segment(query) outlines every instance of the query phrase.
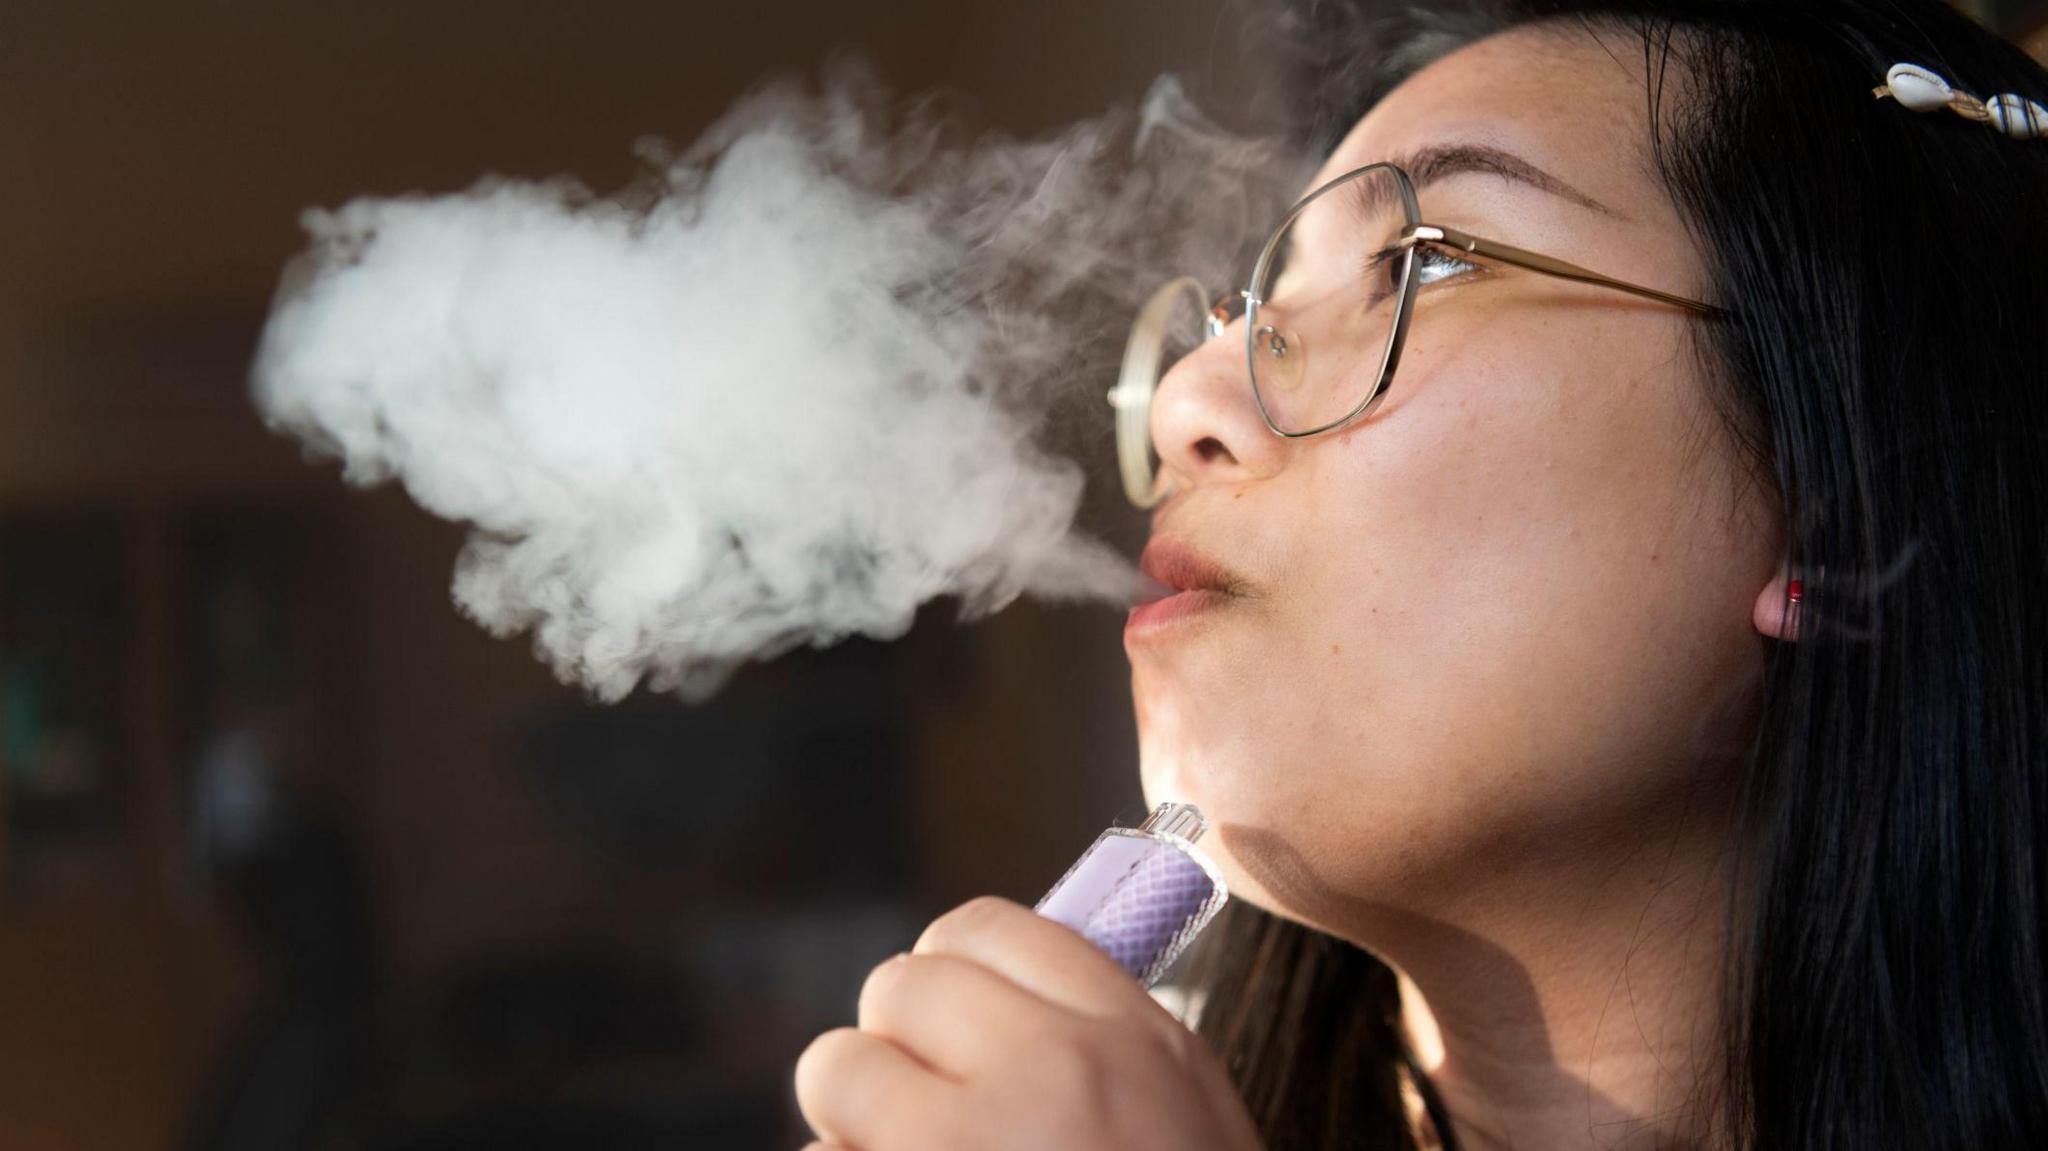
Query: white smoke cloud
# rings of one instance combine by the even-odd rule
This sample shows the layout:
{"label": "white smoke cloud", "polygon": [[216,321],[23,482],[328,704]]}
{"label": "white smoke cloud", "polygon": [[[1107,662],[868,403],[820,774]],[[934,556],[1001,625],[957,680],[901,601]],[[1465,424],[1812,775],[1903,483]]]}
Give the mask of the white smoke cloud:
{"label": "white smoke cloud", "polygon": [[253,392],[270,423],[340,461],[351,483],[398,481],[429,512],[473,526],[452,589],[460,608],[497,635],[532,631],[537,652],[562,676],[614,700],[641,683],[703,699],[745,661],[852,636],[898,637],[927,600],[957,596],[966,616],[995,611],[1021,594],[1126,602],[1137,578],[1123,558],[1074,529],[1083,470],[1045,447],[1046,414],[1077,395],[1101,403],[1109,372],[1087,356],[1120,329],[1138,297],[1165,276],[1191,270],[1220,286],[1240,245],[1298,171],[1203,121],[1170,81],[1157,85],[1143,108],[1038,141],[968,138],[932,103],[900,111],[864,72],[839,69],[816,95],[790,83],[755,94],[679,155],[643,144],[646,174],[619,194],[601,198],[569,178],[530,183],[491,178],[460,194],[367,199],[304,214],[313,245],[287,272],[256,358]]}

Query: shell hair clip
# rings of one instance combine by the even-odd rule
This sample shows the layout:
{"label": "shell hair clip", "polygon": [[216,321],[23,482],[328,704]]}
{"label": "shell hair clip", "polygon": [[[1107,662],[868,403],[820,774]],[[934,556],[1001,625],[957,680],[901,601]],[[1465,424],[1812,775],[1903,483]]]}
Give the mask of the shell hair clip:
{"label": "shell hair clip", "polygon": [[1873,89],[1873,95],[1880,99],[1888,96],[1912,111],[1926,112],[1945,107],[1963,118],[1988,125],[2013,139],[2028,140],[2048,136],[2048,106],[2013,93],[1998,94],[1985,101],[1955,89],[1945,78],[1922,66],[1909,63],[1897,63],[1888,70],[1885,85]]}

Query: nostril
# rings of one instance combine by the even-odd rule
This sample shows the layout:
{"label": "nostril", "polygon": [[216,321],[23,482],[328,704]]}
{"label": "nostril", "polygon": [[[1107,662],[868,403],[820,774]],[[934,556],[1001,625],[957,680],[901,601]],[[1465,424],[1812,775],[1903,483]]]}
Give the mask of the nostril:
{"label": "nostril", "polygon": [[1214,437],[1205,437],[1193,445],[1195,453],[1205,463],[1214,463],[1220,456],[1234,463],[1234,458],[1226,447]]}

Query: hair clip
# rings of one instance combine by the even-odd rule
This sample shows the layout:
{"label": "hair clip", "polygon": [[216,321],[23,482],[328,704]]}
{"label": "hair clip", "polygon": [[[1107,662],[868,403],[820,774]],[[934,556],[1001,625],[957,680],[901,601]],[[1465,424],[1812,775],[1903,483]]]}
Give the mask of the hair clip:
{"label": "hair clip", "polygon": [[1987,101],[1954,89],[1947,80],[1930,70],[1915,64],[1897,63],[1888,70],[1886,84],[1872,90],[1878,100],[1890,96],[1907,109],[1923,112],[1945,107],[1963,118],[1988,125],[2014,139],[2027,140],[2048,135],[2048,105],[2009,93],[1996,95]]}

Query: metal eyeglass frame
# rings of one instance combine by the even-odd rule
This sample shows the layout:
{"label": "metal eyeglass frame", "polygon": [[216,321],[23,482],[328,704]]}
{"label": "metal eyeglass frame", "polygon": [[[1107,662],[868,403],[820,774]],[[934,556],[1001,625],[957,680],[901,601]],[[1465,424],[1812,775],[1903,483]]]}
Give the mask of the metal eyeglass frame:
{"label": "metal eyeglass frame", "polygon": [[[1720,318],[1729,314],[1725,308],[1601,274],[1562,260],[1449,227],[1423,222],[1412,179],[1395,163],[1377,162],[1346,171],[1310,191],[1286,212],[1259,253],[1247,288],[1239,292],[1245,303],[1247,379],[1263,422],[1274,434],[1294,440],[1330,431],[1366,414],[1387,392],[1405,343],[1414,300],[1416,246],[1428,243],[1567,280],[1615,289]],[[1399,193],[1406,222],[1396,247],[1404,248],[1395,322],[1374,385],[1348,413],[1314,428],[1289,432],[1276,425],[1259,392],[1255,368],[1257,340],[1263,335],[1285,347],[1285,337],[1271,325],[1258,323],[1263,302],[1252,290],[1262,283],[1289,227],[1316,200],[1351,181],[1379,169],[1391,173]],[[1171,486],[1160,488],[1150,466],[1149,394],[1157,384],[1165,326],[1175,306],[1191,292],[1197,307],[1205,309],[1205,339],[1221,336],[1231,321],[1224,301],[1211,305],[1198,280],[1183,276],[1161,287],[1141,310],[1134,324],[1117,385],[1107,395],[1118,414],[1117,434],[1120,468],[1127,497],[1139,508],[1153,507],[1171,493]],[[1142,391],[1149,416],[1143,421],[1122,418]]]}

